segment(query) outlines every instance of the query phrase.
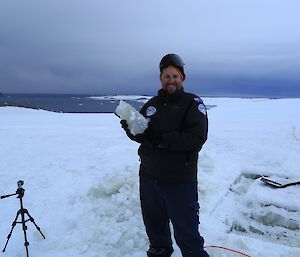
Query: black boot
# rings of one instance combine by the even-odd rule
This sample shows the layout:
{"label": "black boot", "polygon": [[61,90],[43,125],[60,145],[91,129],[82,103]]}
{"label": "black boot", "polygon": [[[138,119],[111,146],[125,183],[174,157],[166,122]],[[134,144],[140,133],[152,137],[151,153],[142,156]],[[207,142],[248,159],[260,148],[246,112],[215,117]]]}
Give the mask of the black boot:
{"label": "black boot", "polygon": [[174,251],[173,248],[162,248],[156,249],[152,247],[151,246],[147,252],[147,256],[150,257],[170,257]]}

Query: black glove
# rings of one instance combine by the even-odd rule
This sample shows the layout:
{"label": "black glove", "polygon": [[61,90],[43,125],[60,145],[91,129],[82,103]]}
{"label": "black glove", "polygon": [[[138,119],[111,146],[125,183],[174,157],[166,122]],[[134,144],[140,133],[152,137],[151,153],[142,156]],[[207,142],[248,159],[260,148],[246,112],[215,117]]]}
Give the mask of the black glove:
{"label": "black glove", "polygon": [[141,134],[133,135],[130,131],[128,127],[127,121],[125,120],[121,120],[120,123],[122,127],[125,131],[127,135],[130,139],[139,143],[141,143],[143,139],[143,134]]}
{"label": "black glove", "polygon": [[128,125],[126,120],[121,120],[120,123],[122,127],[125,131],[126,133],[129,132],[130,132],[128,128]]}

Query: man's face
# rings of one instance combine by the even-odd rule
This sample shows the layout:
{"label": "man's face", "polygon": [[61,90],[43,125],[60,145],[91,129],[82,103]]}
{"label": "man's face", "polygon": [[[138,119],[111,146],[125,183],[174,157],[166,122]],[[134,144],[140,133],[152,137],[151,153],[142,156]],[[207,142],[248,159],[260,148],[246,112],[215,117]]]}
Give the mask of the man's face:
{"label": "man's face", "polygon": [[180,73],[175,67],[170,66],[162,70],[162,72],[160,78],[163,90],[167,92],[168,94],[172,94],[182,89],[182,81],[183,83],[182,77]]}

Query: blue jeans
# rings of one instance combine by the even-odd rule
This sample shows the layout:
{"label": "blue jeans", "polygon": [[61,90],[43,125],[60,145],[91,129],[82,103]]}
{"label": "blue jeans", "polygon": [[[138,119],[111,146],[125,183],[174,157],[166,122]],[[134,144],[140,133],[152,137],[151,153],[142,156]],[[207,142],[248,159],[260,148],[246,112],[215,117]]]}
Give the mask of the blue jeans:
{"label": "blue jeans", "polygon": [[198,230],[199,224],[199,210],[197,184],[187,183],[178,183],[174,184],[160,183],[141,177],[140,178],[140,198],[144,224],[145,224],[146,230],[150,243],[150,247],[158,249],[164,248],[168,249],[172,249],[172,243],[169,223],[171,220],[174,230],[174,235],[176,242],[182,253],[183,257],[210,257],[203,248],[204,240],[200,235]]}

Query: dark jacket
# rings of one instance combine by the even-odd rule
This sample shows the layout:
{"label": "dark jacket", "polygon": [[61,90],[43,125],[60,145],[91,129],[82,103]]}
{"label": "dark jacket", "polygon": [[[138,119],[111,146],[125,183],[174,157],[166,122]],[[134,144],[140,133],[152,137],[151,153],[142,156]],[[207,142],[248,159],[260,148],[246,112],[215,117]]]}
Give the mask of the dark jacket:
{"label": "dark jacket", "polygon": [[172,95],[166,95],[163,90],[159,90],[158,95],[148,101],[142,108],[140,112],[145,117],[150,119],[148,127],[143,136],[136,141],[141,142],[138,152],[141,161],[140,168],[140,176],[148,178],[156,181],[169,183],[186,182],[197,183],[197,169],[198,153],[207,139],[208,123],[206,109],[201,99],[195,95],[183,91]]}

